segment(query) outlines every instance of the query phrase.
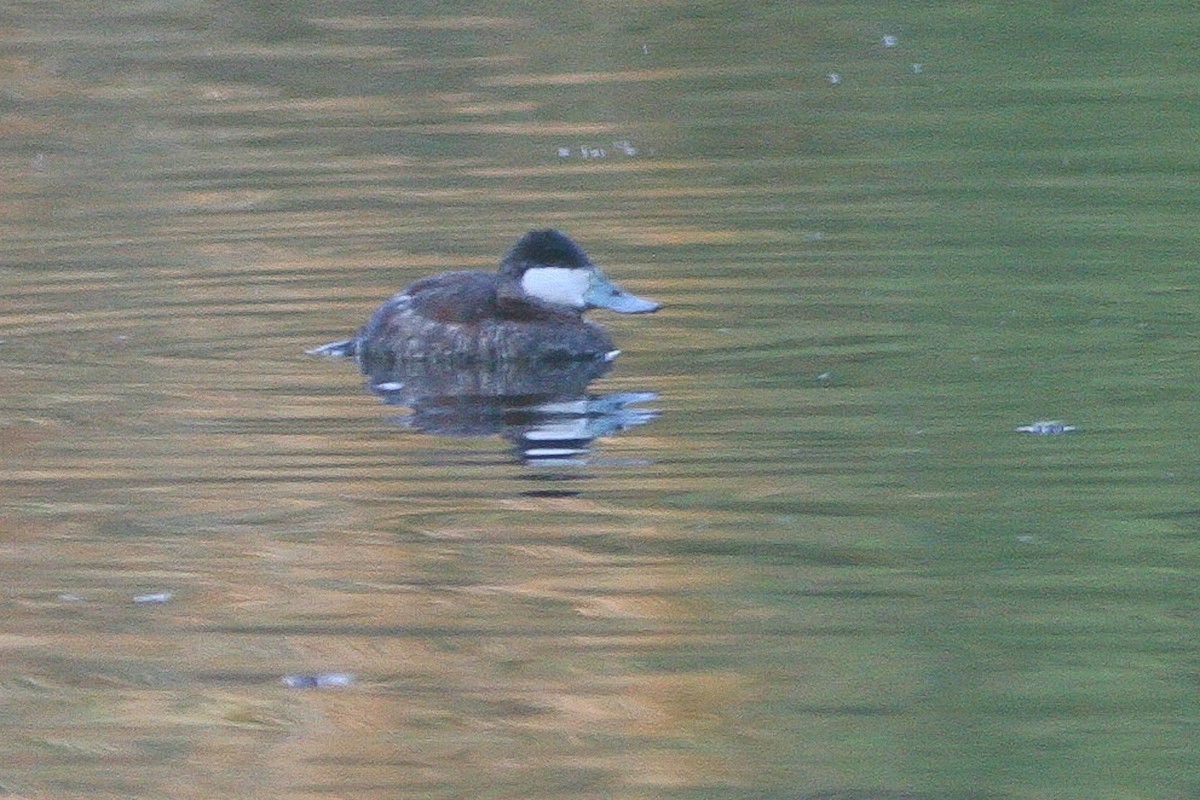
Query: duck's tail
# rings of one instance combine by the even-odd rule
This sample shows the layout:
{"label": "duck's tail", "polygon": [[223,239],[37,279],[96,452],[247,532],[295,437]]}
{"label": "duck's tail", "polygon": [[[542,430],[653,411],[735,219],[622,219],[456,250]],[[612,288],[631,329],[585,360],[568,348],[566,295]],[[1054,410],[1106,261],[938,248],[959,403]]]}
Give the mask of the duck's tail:
{"label": "duck's tail", "polygon": [[332,342],[319,347],[304,351],[310,355],[334,357],[353,357],[357,355],[358,349],[358,337],[350,339]]}

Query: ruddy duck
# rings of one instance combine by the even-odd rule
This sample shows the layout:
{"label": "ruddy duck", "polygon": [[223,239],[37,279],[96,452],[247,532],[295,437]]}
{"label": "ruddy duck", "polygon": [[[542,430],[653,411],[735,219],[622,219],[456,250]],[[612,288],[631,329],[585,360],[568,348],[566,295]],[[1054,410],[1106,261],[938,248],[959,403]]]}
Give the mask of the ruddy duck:
{"label": "ruddy duck", "polygon": [[355,337],[308,351],[313,354],[356,356],[365,373],[414,360],[459,363],[492,363],[521,360],[611,360],[618,353],[609,334],[597,324],[584,320],[581,314],[592,308],[605,308],[621,313],[655,312],[661,305],[632,295],[610,282],[577,244],[556,229],[527,232],[504,257],[496,274],[468,271],[447,272],[421,279],[382,304]]}

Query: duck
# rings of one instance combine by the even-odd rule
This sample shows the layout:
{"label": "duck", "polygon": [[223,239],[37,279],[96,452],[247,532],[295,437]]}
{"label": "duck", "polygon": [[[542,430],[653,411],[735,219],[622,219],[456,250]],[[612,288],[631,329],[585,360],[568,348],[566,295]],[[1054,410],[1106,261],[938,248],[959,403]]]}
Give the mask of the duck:
{"label": "duck", "polygon": [[381,304],[354,337],[309,350],[309,354],[355,357],[365,373],[416,362],[487,365],[508,362],[568,362],[594,360],[611,361],[620,353],[605,328],[582,317],[585,311],[602,308],[626,315],[656,312],[662,304],[633,295],[610,281],[574,240],[556,229],[532,230],[520,238],[503,257],[497,272],[449,271],[418,280]]}

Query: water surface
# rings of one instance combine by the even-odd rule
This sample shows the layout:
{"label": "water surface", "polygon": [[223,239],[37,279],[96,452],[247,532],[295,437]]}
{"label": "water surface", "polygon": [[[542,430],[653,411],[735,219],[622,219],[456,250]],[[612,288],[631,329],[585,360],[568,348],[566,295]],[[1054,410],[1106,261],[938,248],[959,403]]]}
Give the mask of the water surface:
{"label": "water surface", "polygon": [[[0,789],[21,797],[114,797],[977,798],[1197,797],[1196,360],[1195,25],[1182,6],[902,3],[565,5],[432,6],[150,2],[123,6],[26,4],[5,12],[0,271],[0,567],[6,577]],[[378,302],[412,279],[443,269],[490,269],[521,232],[551,225],[569,232],[622,286],[666,305],[652,317],[597,314],[625,352],[584,397],[638,397],[638,424],[596,430],[569,459],[532,459],[499,432],[443,436],[368,391],[352,364],[310,358],[303,350],[351,333]],[[1063,436],[1027,437],[1014,428],[1050,418],[1079,427]]]}

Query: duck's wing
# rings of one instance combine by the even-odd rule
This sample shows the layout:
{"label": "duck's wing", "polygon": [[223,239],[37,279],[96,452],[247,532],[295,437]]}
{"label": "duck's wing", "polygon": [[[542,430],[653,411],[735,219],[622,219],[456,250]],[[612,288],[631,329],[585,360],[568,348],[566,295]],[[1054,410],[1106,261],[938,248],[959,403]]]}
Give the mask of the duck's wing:
{"label": "duck's wing", "polygon": [[514,285],[503,282],[497,275],[483,272],[461,271],[440,274],[415,282],[389,302],[397,304],[397,310],[407,304],[410,313],[435,322],[448,324],[553,322],[560,323],[578,322],[579,312],[543,303],[514,291]]}
{"label": "duck's wing", "polygon": [[410,285],[392,301],[408,302],[413,313],[430,320],[443,323],[469,323],[497,316],[497,280],[495,275],[481,272],[462,271],[443,273],[420,280]]}

